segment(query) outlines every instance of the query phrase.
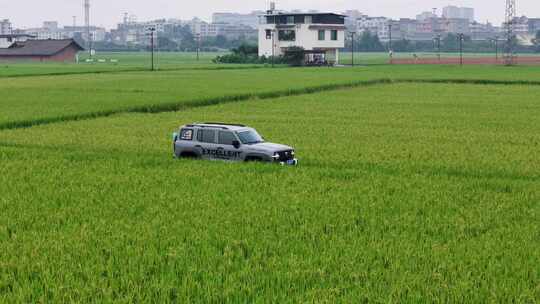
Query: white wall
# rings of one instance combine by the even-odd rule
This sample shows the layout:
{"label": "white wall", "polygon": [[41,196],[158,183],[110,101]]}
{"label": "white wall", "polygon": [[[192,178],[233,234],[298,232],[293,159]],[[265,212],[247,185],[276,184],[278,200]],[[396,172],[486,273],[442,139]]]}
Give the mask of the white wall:
{"label": "white wall", "polygon": [[[338,40],[335,41],[331,40],[331,30],[334,25],[302,24],[297,24],[292,28],[283,28],[283,29],[296,31],[296,41],[278,41],[278,32],[274,24],[262,24],[259,28],[259,56],[272,56],[272,39],[266,39],[266,29],[275,30],[274,43],[275,41],[274,55],[277,56],[282,55],[285,48],[295,46],[303,47],[305,50],[324,49],[335,49],[344,48],[345,44],[345,31],[342,29],[338,30]],[[318,41],[318,29],[325,30],[325,41]],[[317,27],[317,29],[310,29],[310,27]]]}
{"label": "white wall", "polygon": [[10,47],[13,43],[18,42],[22,42],[28,40],[28,38],[26,37],[13,37],[10,42],[8,38],[0,38],[0,48],[6,48]]}
{"label": "white wall", "polygon": [[0,38],[0,48],[7,48],[14,42],[9,42],[7,38]]}

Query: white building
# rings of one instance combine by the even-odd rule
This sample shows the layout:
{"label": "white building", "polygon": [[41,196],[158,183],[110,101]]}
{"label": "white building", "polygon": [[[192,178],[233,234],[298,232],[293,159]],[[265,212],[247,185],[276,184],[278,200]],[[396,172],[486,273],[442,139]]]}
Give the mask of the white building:
{"label": "white building", "polygon": [[484,24],[476,22],[474,22],[469,25],[471,39],[477,41],[482,41],[491,40],[497,38],[503,39],[504,35],[498,32],[498,29],[488,22]]}
{"label": "white building", "polygon": [[350,32],[354,32],[358,31],[357,24],[358,19],[359,19],[365,16],[364,14],[357,10],[348,10],[342,13],[345,15],[345,27],[346,25],[348,31]]}
{"label": "white building", "polygon": [[4,20],[0,20],[0,34],[4,35],[8,35],[12,33],[12,25],[9,19],[2,19]]}
{"label": "white building", "polygon": [[473,8],[462,7],[452,6],[447,6],[443,8],[443,17],[449,19],[466,19],[470,22],[474,22],[475,20],[475,12]]}
{"label": "white building", "polygon": [[198,18],[195,18],[189,22],[189,25],[193,34],[198,35],[200,35],[203,39],[209,37],[214,37],[218,36],[218,26],[215,24],[206,22]]}
{"label": "white building", "polygon": [[[86,27],[82,26],[67,26],[61,29],[56,22],[46,22],[43,27],[39,28],[33,28],[24,30],[24,33],[34,36],[37,40],[54,39],[52,40],[72,39],[79,35],[84,35],[86,32]],[[104,41],[106,37],[106,29],[100,27],[90,26],[90,32],[93,42],[99,42]]]}
{"label": "white building", "polygon": [[5,48],[9,48],[13,43],[18,42],[23,42],[29,39],[37,38],[35,37],[30,35],[22,34],[0,34],[0,49]]}
{"label": "white building", "polygon": [[389,27],[391,20],[385,17],[374,17],[362,16],[357,22],[357,27],[359,34],[366,32],[370,32],[372,34],[376,34],[381,41],[388,41],[390,35],[389,33],[390,27]]}
{"label": "white building", "polygon": [[280,56],[290,47],[302,47],[305,51],[307,61],[314,61],[325,60],[329,62],[339,62],[339,49],[345,48],[345,16],[332,13],[277,13],[270,11],[262,17],[261,23],[259,27],[259,56]]}
{"label": "white building", "polygon": [[419,21],[423,21],[431,19],[438,18],[437,14],[436,14],[433,12],[425,11],[427,12],[423,12],[417,15],[416,16],[416,20]]}

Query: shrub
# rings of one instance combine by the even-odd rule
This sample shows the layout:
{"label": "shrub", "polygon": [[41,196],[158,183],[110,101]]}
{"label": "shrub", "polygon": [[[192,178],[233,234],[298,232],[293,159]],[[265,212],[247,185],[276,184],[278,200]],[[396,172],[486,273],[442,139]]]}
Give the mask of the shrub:
{"label": "shrub", "polygon": [[283,62],[292,66],[300,66],[304,64],[305,60],[305,55],[304,48],[294,46],[296,47],[289,47],[285,52],[283,58]]}

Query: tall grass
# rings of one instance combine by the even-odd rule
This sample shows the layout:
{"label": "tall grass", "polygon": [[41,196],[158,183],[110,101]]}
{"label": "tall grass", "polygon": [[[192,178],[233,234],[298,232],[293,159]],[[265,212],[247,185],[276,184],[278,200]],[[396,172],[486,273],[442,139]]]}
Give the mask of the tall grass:
{"label": "tall grass", "polygon": [[537,68],[473,67],[391,67],[381,66],[369,68],[356,68],[270,69],[208,70],[190,70],[159,72],[129,72],[101,74],[14,78],[5,78],[0,81],[0,89],[5,93],[0,100],[0,129],[26,127],[60,121],[85,119],[127,112],[156,112],[174,110],[226,101],[244,100],[253,97],[264,98],[307,93],[382,82],[422,82],[496,84],[520,84],[537,85],[539,80]]}
{"label": "tall grass", "polygon": [[[468,302],[539,302],[538,233],[540,163],[538,159],[540,105],[536,102],[540,88],[531,86],[401,83],[270,99],[244,101],[156,114],[135,113],[0,132],[0,301],[27,302]],[[301,165],[295,169],[268,165],[173,160],[169,134],[181,124],[205,120],[239,122],[256,127],[267,139],[296,146]]]}

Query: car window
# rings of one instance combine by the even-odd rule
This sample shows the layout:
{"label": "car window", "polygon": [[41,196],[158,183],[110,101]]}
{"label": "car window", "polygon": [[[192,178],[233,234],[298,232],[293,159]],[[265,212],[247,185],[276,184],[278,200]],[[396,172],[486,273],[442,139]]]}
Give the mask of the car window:
{"label": "car window", "polygon": [[232,132],[224,131],[220,131],[218,137],[218,143],[224,145],[233,145],[233,141],[237,140]]}
{"label": "car window", "polygon": [[260,135],[257,132],[253,131],[249,130],[251,131],[247,131],[239,132],[237,133],[239,137],[242,144],[251,144],[264,142],[264,141]]}
{"label": "car window", "polygon": [[186,140],[190,141],[193,140],[193,129],[182,129],[180,135],[180,139],[182,140]]}
{"label": "car window", "polygon": [[201,129],[199,130],[198,131],[197,138],[199,142],[211,143],[215,143],[215,130]]}

